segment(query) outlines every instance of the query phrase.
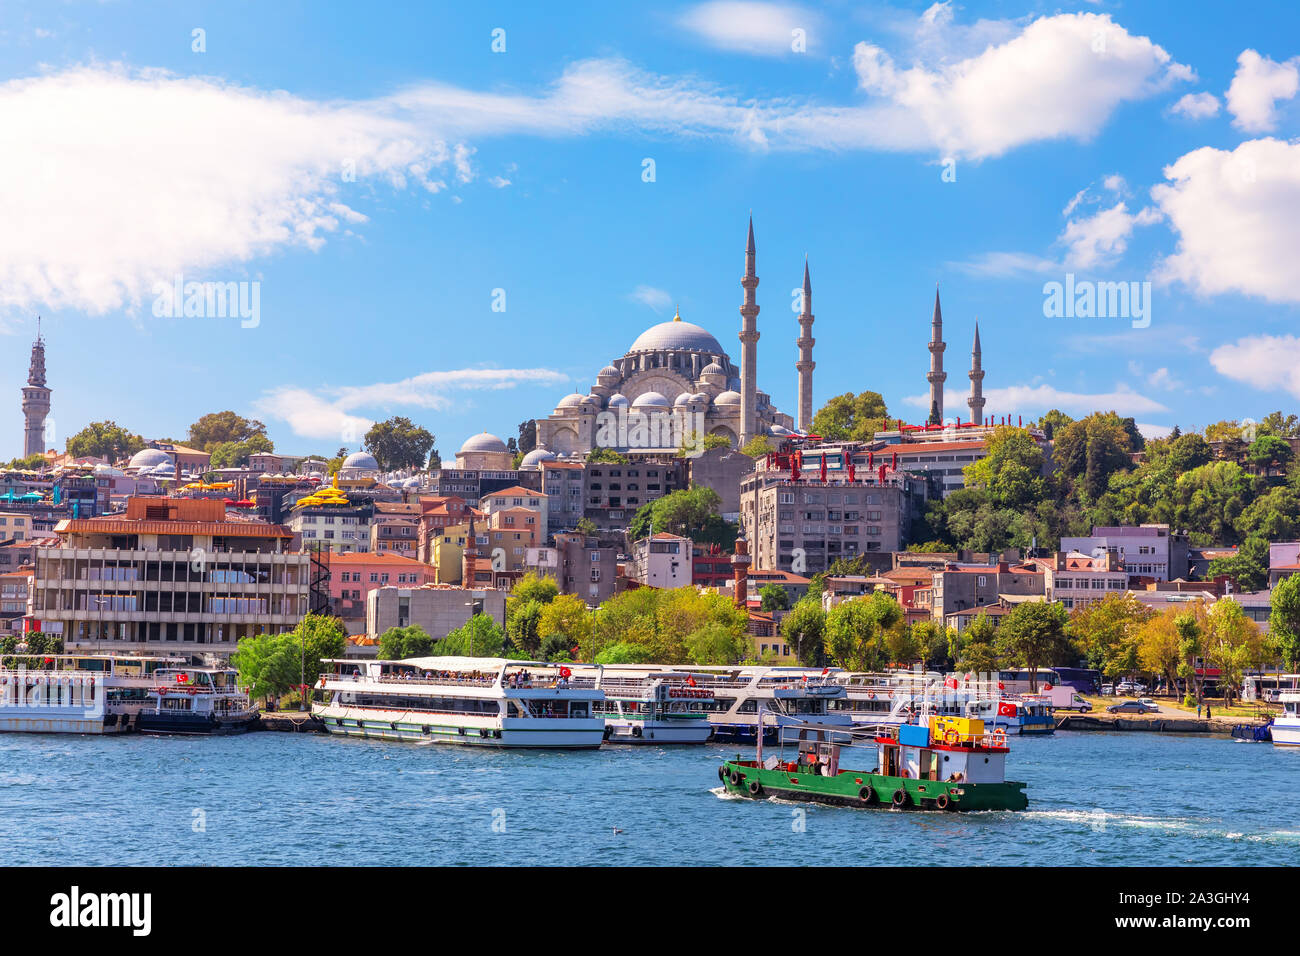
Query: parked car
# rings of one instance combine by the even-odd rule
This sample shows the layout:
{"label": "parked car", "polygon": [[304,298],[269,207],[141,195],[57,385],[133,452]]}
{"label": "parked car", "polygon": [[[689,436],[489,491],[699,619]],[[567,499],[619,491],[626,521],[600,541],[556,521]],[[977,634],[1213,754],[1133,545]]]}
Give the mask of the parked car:
{"label": "parked car", "polygon": [[1159,712],[1159,706],[1148,699],[1144,699],[1127,701],[1106,707],[1108,713],[1134,713],[1143,714]]}
{"label": "parked car", "polygon": [[1100,689],[1100,694],[1103,696],[1111,696],[1115,694],[1115,688],[1113,684],[1108,683],[1102,685]]}
{"label": "parked car", "polygon": [[1129,681],[1123,681],[1115,688],[1117,695],[1138,696],[1146,693],[1148,689],[1146,685],[1139,682]]}

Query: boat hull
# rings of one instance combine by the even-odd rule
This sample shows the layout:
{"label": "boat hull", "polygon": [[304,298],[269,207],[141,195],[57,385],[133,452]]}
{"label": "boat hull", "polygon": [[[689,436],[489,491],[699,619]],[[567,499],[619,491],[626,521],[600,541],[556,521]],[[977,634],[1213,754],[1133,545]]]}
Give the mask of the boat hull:
{"label": "boat hull", "polygon": [[448,723],[443,715],[402,712],[368,711],[360,709],[316,706],[312,709],[328,733],[361,738],[499,748],[542,749],[594,749],[601,746],[604,736],[604,720],[599,718],[578,719],[478,718],[467,715],[454,723]]}
{"label": "boat hull", "polygon": [[[896,777],[857,771],[844,771],[832,778],[808,772],[766,769],[729,761],[719,768],[719,776],[728,793],[755,799],[777,796],[781,798],[843,807],[917,809],[957,811],[1025,810],[1028,805],[1024,782],[959,783]],[[895,803],[895,796],[901,790],[903,794],[901,805]],[[941,808],[942,796],[946,798],[946,806]]]}
{"label": "boat hull", "polygon": [[1300,720],[1291,723],[1284,718],[1276,718],[1271,725],[1271,737],[1275,746],[1300,746]]}
{"label": "boat hull", "polygon": [[606,718],[606,743],[615,744],[697,745],[707,743],[713,729],[706,719],[698,722],[619,721]]}
{"label": "boat hull", "polygon": [[159,735],[232,735],[244,733],[254,729],[259,721],[256,714],[235,718],[219,718],[201,714],[153,714],[142,712],[136,716],[135,728],[138,732]]}

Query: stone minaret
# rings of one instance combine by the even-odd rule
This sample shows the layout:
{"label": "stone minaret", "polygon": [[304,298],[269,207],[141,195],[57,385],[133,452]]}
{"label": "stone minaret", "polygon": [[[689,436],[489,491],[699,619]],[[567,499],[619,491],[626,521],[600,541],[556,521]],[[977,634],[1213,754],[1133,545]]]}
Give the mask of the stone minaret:
{"label": "stone minaret", "polygon": [[927,376],[930,387],[930,413],[928,421],[931,424],[943,424],[943,385],[946,379],[946,374],[943,369],[943,354],[946,347],[942,337],[942,320],[938,289],[936,285],[936,295],[932,323],[932,337],[928,347],[931,355],[930,370]]}
{"label": "stone minaret", "polygon": [[742,317],[742,329],[738,337],[742,344],[741,365],[741,428],[740,445],[742,446],[755,437],[756,415],[756,346],[759,336],[755,322],[760,309],[756,302],[756,289],[759,283],[756,273],[756,257],[754,236],[751,215],[749,223],[745,262],[745,272],[742,282],[744,293],[743,303],[739,310]]}
{"label": "stone minaret", "polygon": [[800,337],[796,340],[799,351],[799,359],[797,363],[798,379],[798,430],[805,433],[811,430],[813,417],[812,376],[815,364],[812,358],[812,351],[815,341],[811,334],[814,317],[812,310],[812,293],[807,259],[805,262],[802,295],[802,310],[798,320],[800,327]]}
{"label": "stone minaret", "polygon": [[747,607],[748,591],[748,573],[751,561],[748,551],[748,544],[742,527],[735,541],[734,552],[730,560],[733,568],[734,588],[733,600],[736,607],[743,608]]}
{"label": "stone minaret", "polygon": [[22,409],[25,420],[24,457],[44,453],[46,449],[45,434],[45,421],[50,409],[51,390],[46,387],[46,376],[43,339],[40,334],[38,318],[38,334],[32,348],[27,385],[22,390]]}
{"label": "stone minaret", "polygon": [[471,514],[469,521],[465,546],[463,550],[462,588],[476,588],[475,584],[479,553],[474,518]]}
{"label": "stone minaret", "polygon": [[970,421],[982,425],[985,400],[982,394],[982,382],[985,374],[982,368],[982,353],[978,327],[978,322],[976,322],[972,353],[971,369],[969,375],[971,382],[971,392],[967,403],[970,410]]}

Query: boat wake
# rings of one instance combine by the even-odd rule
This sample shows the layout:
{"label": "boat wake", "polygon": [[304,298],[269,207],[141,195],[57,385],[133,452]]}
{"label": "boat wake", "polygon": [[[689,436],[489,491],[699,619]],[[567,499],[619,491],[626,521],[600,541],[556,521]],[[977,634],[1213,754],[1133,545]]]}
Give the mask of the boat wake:
{"label": "boat wake", "polygon": [[1166,818],[1124,813],[1116,813],[1097,809],[1092,811],[1072,810],[1056,810],[1026,811],[1022,817],[1063,823],[1084,824],[1098,830],[1113,827],[1160,831],[1173,834],[1183,834],[1199,838],[1271,843],[1300,843],[1300,831],[1268,831],[1260,833],[1249,833],[1217,827],[1203,819],[1171,817]]}
{"label": "boat wake", "polygon": [[708,791],[720,799],[729,800],[742,800],[747,799],[740,795],[728,792],[724,786],[716,786]]}

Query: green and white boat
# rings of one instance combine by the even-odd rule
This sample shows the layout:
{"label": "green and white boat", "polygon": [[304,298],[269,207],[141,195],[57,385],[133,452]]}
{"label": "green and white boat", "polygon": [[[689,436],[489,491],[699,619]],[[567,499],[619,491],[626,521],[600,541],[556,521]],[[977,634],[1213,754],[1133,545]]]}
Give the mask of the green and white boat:
{"label": "green and white boat", "polygon": [[1024,810],[1028,805],[1024,783],[1005,780],[1005,759],[1009,751],[1004,732],[985,733],[981,720],[935,716],[926,724],[884,725],[843,730],[816,724],[783,726],[779,754],[764,756],[761,743],[753,760],[737,758],[723,762],[717,773],[727,793],[758,799],[774,797],[838,806],[955,811],[994,810]]}

